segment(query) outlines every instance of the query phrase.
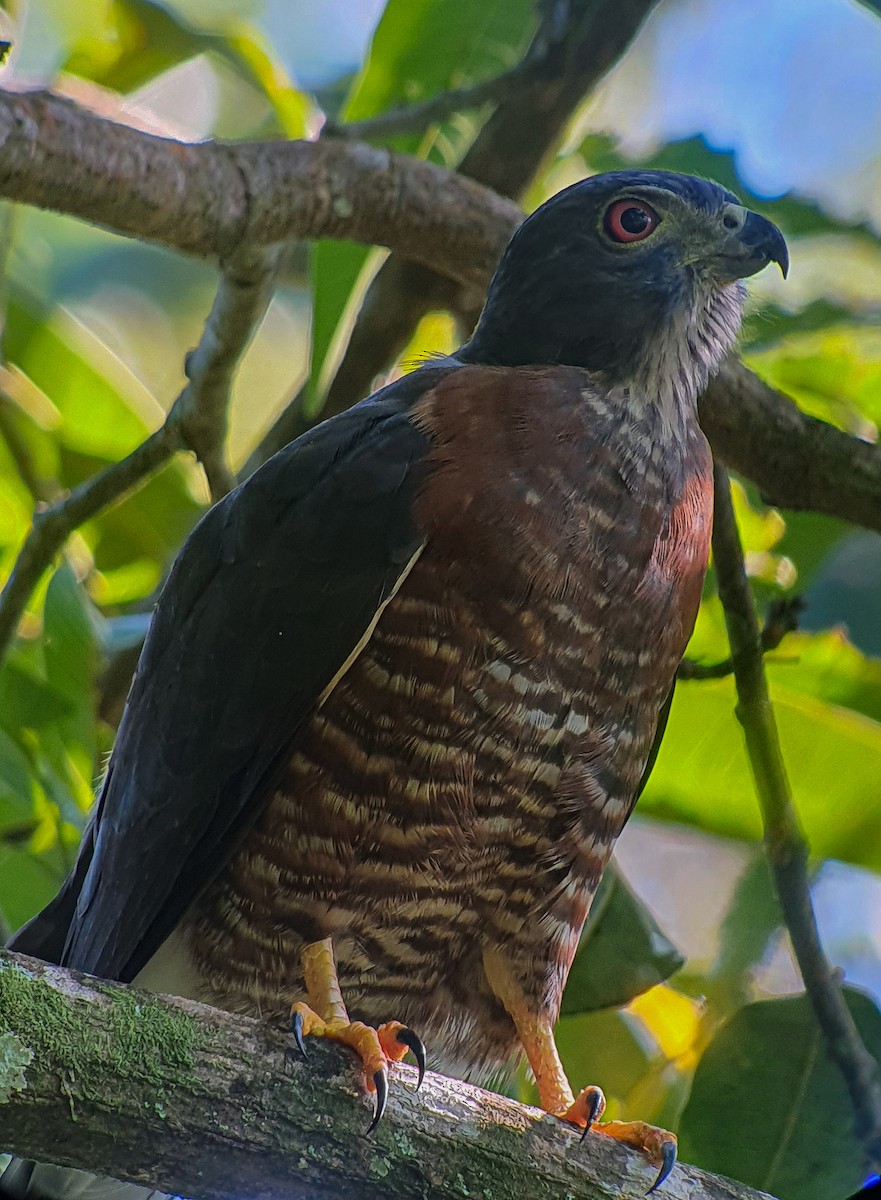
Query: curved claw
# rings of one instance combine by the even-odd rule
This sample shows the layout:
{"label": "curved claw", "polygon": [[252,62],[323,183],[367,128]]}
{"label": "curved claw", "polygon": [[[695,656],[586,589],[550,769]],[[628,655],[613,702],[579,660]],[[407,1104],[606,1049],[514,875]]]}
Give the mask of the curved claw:
{"label": "curved claw", "polygon": [[364,1135],[369,1136],[375,1130],[385,1111],[388,1097],[388,1073],[385,1068],[381,1068],[373,1074],[373,1081],[375,1089],[375,1102],[374,1115]]}
{"label": "curved claw", "polygon": [[401,1028],[396,1035],[396,1040],[410,1050],[416,1060],[418,1071],[418,1077],[415,1091],[418,1091],[422,1084],[426,1068],[426,1050],[422,1041],[416,1033],[410,1028]]}
{"label": "curved claw", "polygon": [[586,1123],[579,1139],[583,1142],[587,1136],[592,1126],[605,1107],[605,1099],[601,1088],[594,1088],[591,1092],[587,1105],[587,1110],[585,1114],[586,1119]]}
{"label": "curved claw", "polygon": [[304,1060],[308,1058],[305,1046],[303,1034],[304,1022],[303,1014],[298,1010],[294,1010],[291,1017],[290,1024],[295,1043]]}
{"label": "curved claw", "polygon": [[662,1164],[657,1177],[652,1185],[646,1193],[646,1197],[650,1195],[658,1189],[670,1175],[676,1162],[677,1154],[677,1148],[675,1142],[664,1142],[662,1148]]}

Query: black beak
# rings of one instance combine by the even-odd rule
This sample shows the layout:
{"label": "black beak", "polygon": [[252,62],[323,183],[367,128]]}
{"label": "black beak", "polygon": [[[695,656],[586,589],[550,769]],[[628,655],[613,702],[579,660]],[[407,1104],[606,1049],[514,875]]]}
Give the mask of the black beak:
{"label": "black beak", "polygon": [[756,260],[757,265],[747,273],[752,274],[771,262],[778,264],[785,279],[788,273],[789,263],[788,248],[781,232],[774,224],[762,216],[750,211],[740,234],[740,242],[751,258]]}
{"label": "black beak", "polygon": [[716,260],[716,267],[719,277],[727,281],[749,277],[773,262],[778,264],[785,279],[789,266],[788,250],[781,231],[771,222],[758,214],[735,205],[729,205],[724,213],[723,222],[725,229],[729,231],[725,237],[724,244]]}

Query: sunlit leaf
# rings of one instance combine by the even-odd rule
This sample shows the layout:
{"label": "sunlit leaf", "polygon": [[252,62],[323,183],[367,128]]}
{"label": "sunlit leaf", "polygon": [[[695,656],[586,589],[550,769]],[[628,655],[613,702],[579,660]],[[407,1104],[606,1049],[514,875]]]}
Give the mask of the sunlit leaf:
{"label": "sunlit leaf", "polygon": [[748,362],[766,381],[796,399],[805,412],[857,434],[873,434],[881,421],[881,333],[876,327],[846,325],[807,334],[789,336],[780,343],[748,356]]}
{"label": "sunlit leaf", "polygon": [[660,928],[648,909],[632,891],[613,865],[606,871],[592,906],[570,974],[564,994],[561,1012],[566,1016],[622,1005],[668,978],[683,965],[684,959]]}
{"label": "sunlit leaf", "polygon": [[[881,870],[881,813],[877,801],[881,785],[881,725],[859,715],[776,685],[772,694],[784,754],[798,806],[814,853]],[[734,682],[730,680],[681,683],[677,688],[671,716],[658,760],[640,803],[642,814],[689,824],[713,833],[748,839],[761,838],[762,824],[740,728],[734,717]]]}
{"label": "sunlit leaf", "polygon": [[[114,459],[130,451],[146,434],[148,413],[157,423],[162,414],[143,386],[79,323],[60,311],[44,314],[29,307],[24,297],[19,297],[9,308],[3,343],[5,356],[48,396],[61,415],[60,437],[65,444],[75,450]],[[102,371],[95,366],[95,355],[102,356]],[[108,376],[110,371],[116,376],[112,383]]]}
{"label": "sunlit leaf", "polygon": [[[701,1058],[679,1130],[682,1158],[708,1170],[731,1176],[786,1200],[828,1200],[849,1195],[864,1179],[863,1153],[852,1128],[850,1100],[839,1069],[830,1059],[806,995],[752,1004],[740,1010],[720,1031]],[[881,1062],[881,1014],[865,995],[848,988],[844,995],[867,1049]]]}
{"label": "sunlit leaf", "polygon": [[881,660],[863,655],[847,638],[842,630],[832,630],[820,633],[798,633],[788,636],[778,652],[770,656],[766,664],[770,680],[790,691],[800,691],[832,705],[844,706],[881,722]]}
{"label": "sunlit leaf", "polygon": [[627,1010],[631,1017],[638,1018],[652,1038],[662,1055],[669,1060],[683,1060],[689,1065],[693,1064],[694,1050],[700,1027],[700,1003],[673,988],[662,984],[634,998],[628,1005]]}
{"label": "sunlit leaf", "polygon": [[[368,260],[375,256],[371,248],[344,241],[319,240],[310,246],[309,265],[313,299],[309,387],[310,407],[313,412],[318,410],[330,378],[330,373],[336,369],[358,308],[367,280],[361,278]],[[381,260],[376,257],[371,276]],[[361,286],[355,291],[360,278]]]}

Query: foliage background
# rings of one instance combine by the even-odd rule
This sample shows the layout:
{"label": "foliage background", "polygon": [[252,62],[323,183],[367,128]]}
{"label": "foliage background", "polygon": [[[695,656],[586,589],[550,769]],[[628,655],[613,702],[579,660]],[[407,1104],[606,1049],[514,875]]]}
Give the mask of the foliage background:
{"label": "foliage background", "polygon": [[[848,1130],[848,1106],[802,997],[759,846],[761,827],[728,680],[681,684],[657,767],[594,911],[565,999],[559,1040],[573,1083],[602,1082],[614,1116],[636,1116],[680,1130],[683,1157],[788,1198],[843,1198],[861,1179],[860,1154]],[[746,361],[811,414],[875,440],[881,411],[881,18],[849,0],[663,0],[628,53],[581,111],[528,193],[527,208],[585,173],[638,161],[716,177],[780,224],[790,239],[793,267],[788,283],[758,278],[743,343]],[[531,0],[339,0],[321,5],[264,0],[32,0],[5,5],[6,30],[15,47],[4,73],[16,85],[45,82],[114,118],[184,139],[312,135],[327,115],[354,120],[486,78],[516,63],[536,26]],[[54,215],[7,207],[2,213],[2,356],[0,360],[0,576],[6,577],[33,510],[129,452],[159,421],[183,385],[183,356],[197,340],[216,282],[213,268]],[[12,930],[50,899],[73,860],[157,586],[208,497],[201,470],[181,456],[136,495],[82,528],[36,594],[0,678],[0,927]],[[769,658],[769,676],[794,790],[816,860],[814,896],[830,955],[856,987],[852,1008],[871,1051],[881,1054],[881,603],[881,539],[821,516],[775,512],[747,485],[735,497],[759,604],[799,592],[806,600],[801,629]],[[365,287],[384,253],[324,242],[291,253],[281,286],[236,381],[229,444],[230,462],[239,470],[292,395],[305,383],[315,415],[341,356]],[[395,147],[455,166],[487,114],[479,109],[393,140]],[[727,655],[722,617],[710,578],[690,656],[710,663]],[[452,318],[437,313],[424,320],[396,369],[409,370],[423,353],[456,345]],[[507,1085],[530,1097],[526,1076]]]}

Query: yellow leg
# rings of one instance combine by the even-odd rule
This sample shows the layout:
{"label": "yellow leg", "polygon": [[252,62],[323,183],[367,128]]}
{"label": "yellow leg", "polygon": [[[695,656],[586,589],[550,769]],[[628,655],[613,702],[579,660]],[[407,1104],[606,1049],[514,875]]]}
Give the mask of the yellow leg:
{"label": "yellow leg", "polygon": [[320,1036],[351,1047],[358,1054],[365,1071],[368,1092],[376,1095],[374,1117],[366,1132],[371,1133],[381,1118],[386,1107],[388,1091],[388,1063],[401,1061],[410,1049],[416,1058],[419,1073],[417,1087],[421,1084],[425,1069],[425,1049],[417,1035],[399,1021],[390,1021],[376,1029],[361,1022],[350,1022],[338,981],[331,937],[306,946],[301,953],[301,961],[309,1003],[295,1003],[291,1010],[291,1027],[298,1047],[305,1057],[304,1036]]}
{"label": "yellow leg", "polygon": [[520,1041],[536,1081],[541,1107],[547,1112],[583,1129],[582,1139],[589,1130],[614,1138],[643,1151],[660,1171],[648,1194],[660,1186],[669,1175],[675,1163],[677,1142],[674,1134],[639,1121],[596,1123],[605,1110],[605,1099],[602,1090],[595,1086],[586,1087],[574,1098],[557,1049],[551,1020],[546,1016],[532,1012],[520,986],[508,963],[498,951],[489,949],[484,952],[484,969],[491,988],[512,1018]]}

